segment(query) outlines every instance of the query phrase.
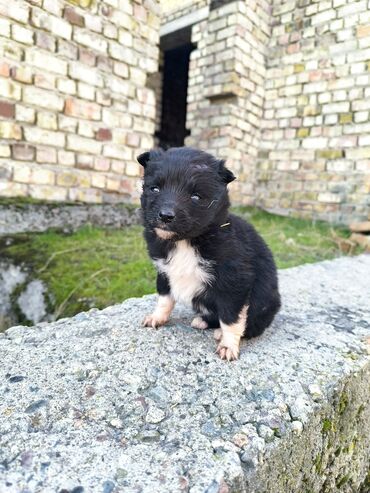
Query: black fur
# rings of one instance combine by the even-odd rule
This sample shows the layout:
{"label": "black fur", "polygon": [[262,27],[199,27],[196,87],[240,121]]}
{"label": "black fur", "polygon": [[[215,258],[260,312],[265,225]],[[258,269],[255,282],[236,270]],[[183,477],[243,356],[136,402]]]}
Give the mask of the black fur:
{"label": "black fur", "polygon": [[[141,199],[146,239],[150,256],[153,260],[166,259],[178,240],[187,239],[202,258],[211,261],[213,278],[212,284],[206,286],[203,292],[192,300],[194,309],[200,313],[205,306],[209,314],[203,317],[210,327],[220,327],[219,320],[227,324],[235,323],[244,304],[249,306],[245,336],[249,338],[260,335],[271,323],[280,306],[276,267],[271,253],[263,240],[251,225],[228,211],[229,203],[227,184],[236,178],[225,166],[224,162],[207,153],[189,148],[173,148],[166,151],[150,151],[139,156],[138,161],[145,167],[143,191]],[[157,287],[159,294],[169,294],[171,290],[170,282],[165,274],[159,273],[157,279]],[[171,239],[165,240],[158,238],[155,228],[175,233]]]}

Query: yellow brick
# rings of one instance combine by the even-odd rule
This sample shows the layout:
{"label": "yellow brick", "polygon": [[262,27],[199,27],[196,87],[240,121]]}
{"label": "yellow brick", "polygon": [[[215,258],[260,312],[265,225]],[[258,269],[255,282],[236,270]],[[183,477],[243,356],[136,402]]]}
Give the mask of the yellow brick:
{"label": "yellow brick", "polygon": [[317,156],[322,158],[329,159],[337,159],[342,157],[343,155],[343,151],[339,150],[321,150],[317,151]]}
{"label": "yellow brick", "polygon": [[69,187],[77,185],[78,180],[76,174],[71,172],[65,172],[61,173],[58,173],[57,178],[57,184],[61,186]]}
{"label": "yellow brick", "polygon": [[67,0],[70,1],[68,2],[78,6],[79,6],[83,8],[86,8],[91,6],[93,2],[93,0]]}
{"label": "yellow brick", "polygon": [[351,123],[353,120],[353,114],[351,113],[341,113],[340,116],[339,120],[341,124]]}
{"label": "yellow brick", "polygon": [[18,164],[14,166],[13,177],[14,181],[16,182],[25,183],[29,183],[31,178],[31,170],[28,165]]}
{"label": "yellow brick", "polygon": [[22,138],[22,134],[21,127],[18,125],[12,122],[8,121],[0,121],[0,138],[7,139],[12,139],[19,140]]}
{"label": "yellow brick", "polygon": [[129,176],[140,176],[140,168],[138,164],[136,163],[131,162],[126,165],[126,174]]}
{"label": "yellow brick", "polygon": [[91,176],[91,184],[93,187],[100,188],[105,188],[106,183],[106,179],[104,175],[105,174],[95,173]]}
{"label": "yellow brick", "polygon": [[305,68],[304,64],[295,64],[294,67],[294,73],[299,73],[304,71],[305,69]]}
{"label": "yellow brick", "polygon": [[87,172],[83,173],[81,173],[78,177],[78,182],[79,186],[83,188],[87,188],[91,186],[91,174]]}
{"label": "yellow brick", "polygon": [[0,78],[0,96],[11,99],[20,100],[21,98],[21,87],[13,82],[9,80]]}
{"label": "yellow brick", "polygon": [[300,138],[304,138],[309,136],[309,128],[300,128],[297,133],[297,136]]}
{"label": "yellow brick", "polygon": [[298,95],[298,101],[297,99],[298,105],[303,106],[307,105],[309,100],[308,101],[308,96],[304,95],[300,95],[299,97]]}
{"label": "yellow brick", "polygon": [[304,107],[303,114],[305,116],[315,116],[321,113],[321,107],[313,105],[309,105]]}
{"label": "yellow brick", "polygon": [[0,145],[0,157],[10,157],[11,153],[10,147],[11,146],[3,144],[5,145]]}
{"label": "yellow brick", "polygon": [[42,128],[52,130],[56,130],[57,128],[57,119],[56,114],[44,112],[39,112],[37,116],[37,125]]}
{"label": "yellow brick", "polygon": [[120,181],[119,179],[111,178],[108,177],[107,180],[107,189],[111,191],[118,191],[120,186]]}

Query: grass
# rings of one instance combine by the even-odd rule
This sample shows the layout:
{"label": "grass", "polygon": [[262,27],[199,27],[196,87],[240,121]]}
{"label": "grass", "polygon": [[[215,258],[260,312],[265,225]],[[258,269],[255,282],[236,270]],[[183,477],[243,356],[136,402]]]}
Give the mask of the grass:
{"label": "grass", "polygon": [[[155,271],[147,255],[141,226],[134,226],[119,230],[105,229],[85,226],[73,234],[63,234],[59,232],[49,232],[37,234],[17,235],[10,239],[3,239],[0,244],[0,256],[12,257],[16,263],[24,262],[30,266],[34,276],[45,281],[53,297],[54,313],[57,318],[73,315],[77,312],[95,307],[102,308],[108,305],[120,302],[129,297],[141,296],[155,291]],[[278,216],[256,209],[241,207],[234,208],[234,212],[244,217],[254,225],[272,249],[279,269],[332,258],[342,254],[336,242],[333,241],[330,225],[320,222],[314,223],[308,221]],[[345,228],[335,228],[335,233],[342,237],[347,237],[349,233]]]}

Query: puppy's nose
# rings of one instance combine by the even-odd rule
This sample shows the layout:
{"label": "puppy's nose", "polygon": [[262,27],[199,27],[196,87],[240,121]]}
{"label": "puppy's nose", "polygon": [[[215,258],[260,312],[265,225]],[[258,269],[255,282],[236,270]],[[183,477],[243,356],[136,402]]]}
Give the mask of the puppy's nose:
{"label": "puppy's nose", "polygon": [[172,221],[175,217],[175,214],[173,210],[171,209],[164,209],[159,212],[159,216],[162,221],[166,223],[168,223]]}

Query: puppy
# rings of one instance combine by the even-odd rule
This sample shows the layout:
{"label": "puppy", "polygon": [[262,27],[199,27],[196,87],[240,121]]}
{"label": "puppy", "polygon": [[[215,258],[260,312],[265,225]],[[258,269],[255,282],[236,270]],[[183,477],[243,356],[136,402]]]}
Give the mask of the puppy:
{"label": "puppy", "polygon": [[191,305],[197,314],[192,323],[192,327],[200,329],[216,328],[215,337],[218,341],[217,352],[222,359],[233,360],[238,359],[241,336],[251,338],[259,335],[269,326],[280,307],[276,267],[271,253],[263,240],[251,225],[228,211],[229,203],[227,184],[235,179],[233,173],[225,167],[224,162],[205,152],[186,147],[146,152],[137,157],[138,161],[144,168],[144,180],[141,201],[146,238],[149,254],[157,268],[157,288],[159,296],[155,311],[144,319],[144,326],[156,328],[167,323],[176,301]]}

